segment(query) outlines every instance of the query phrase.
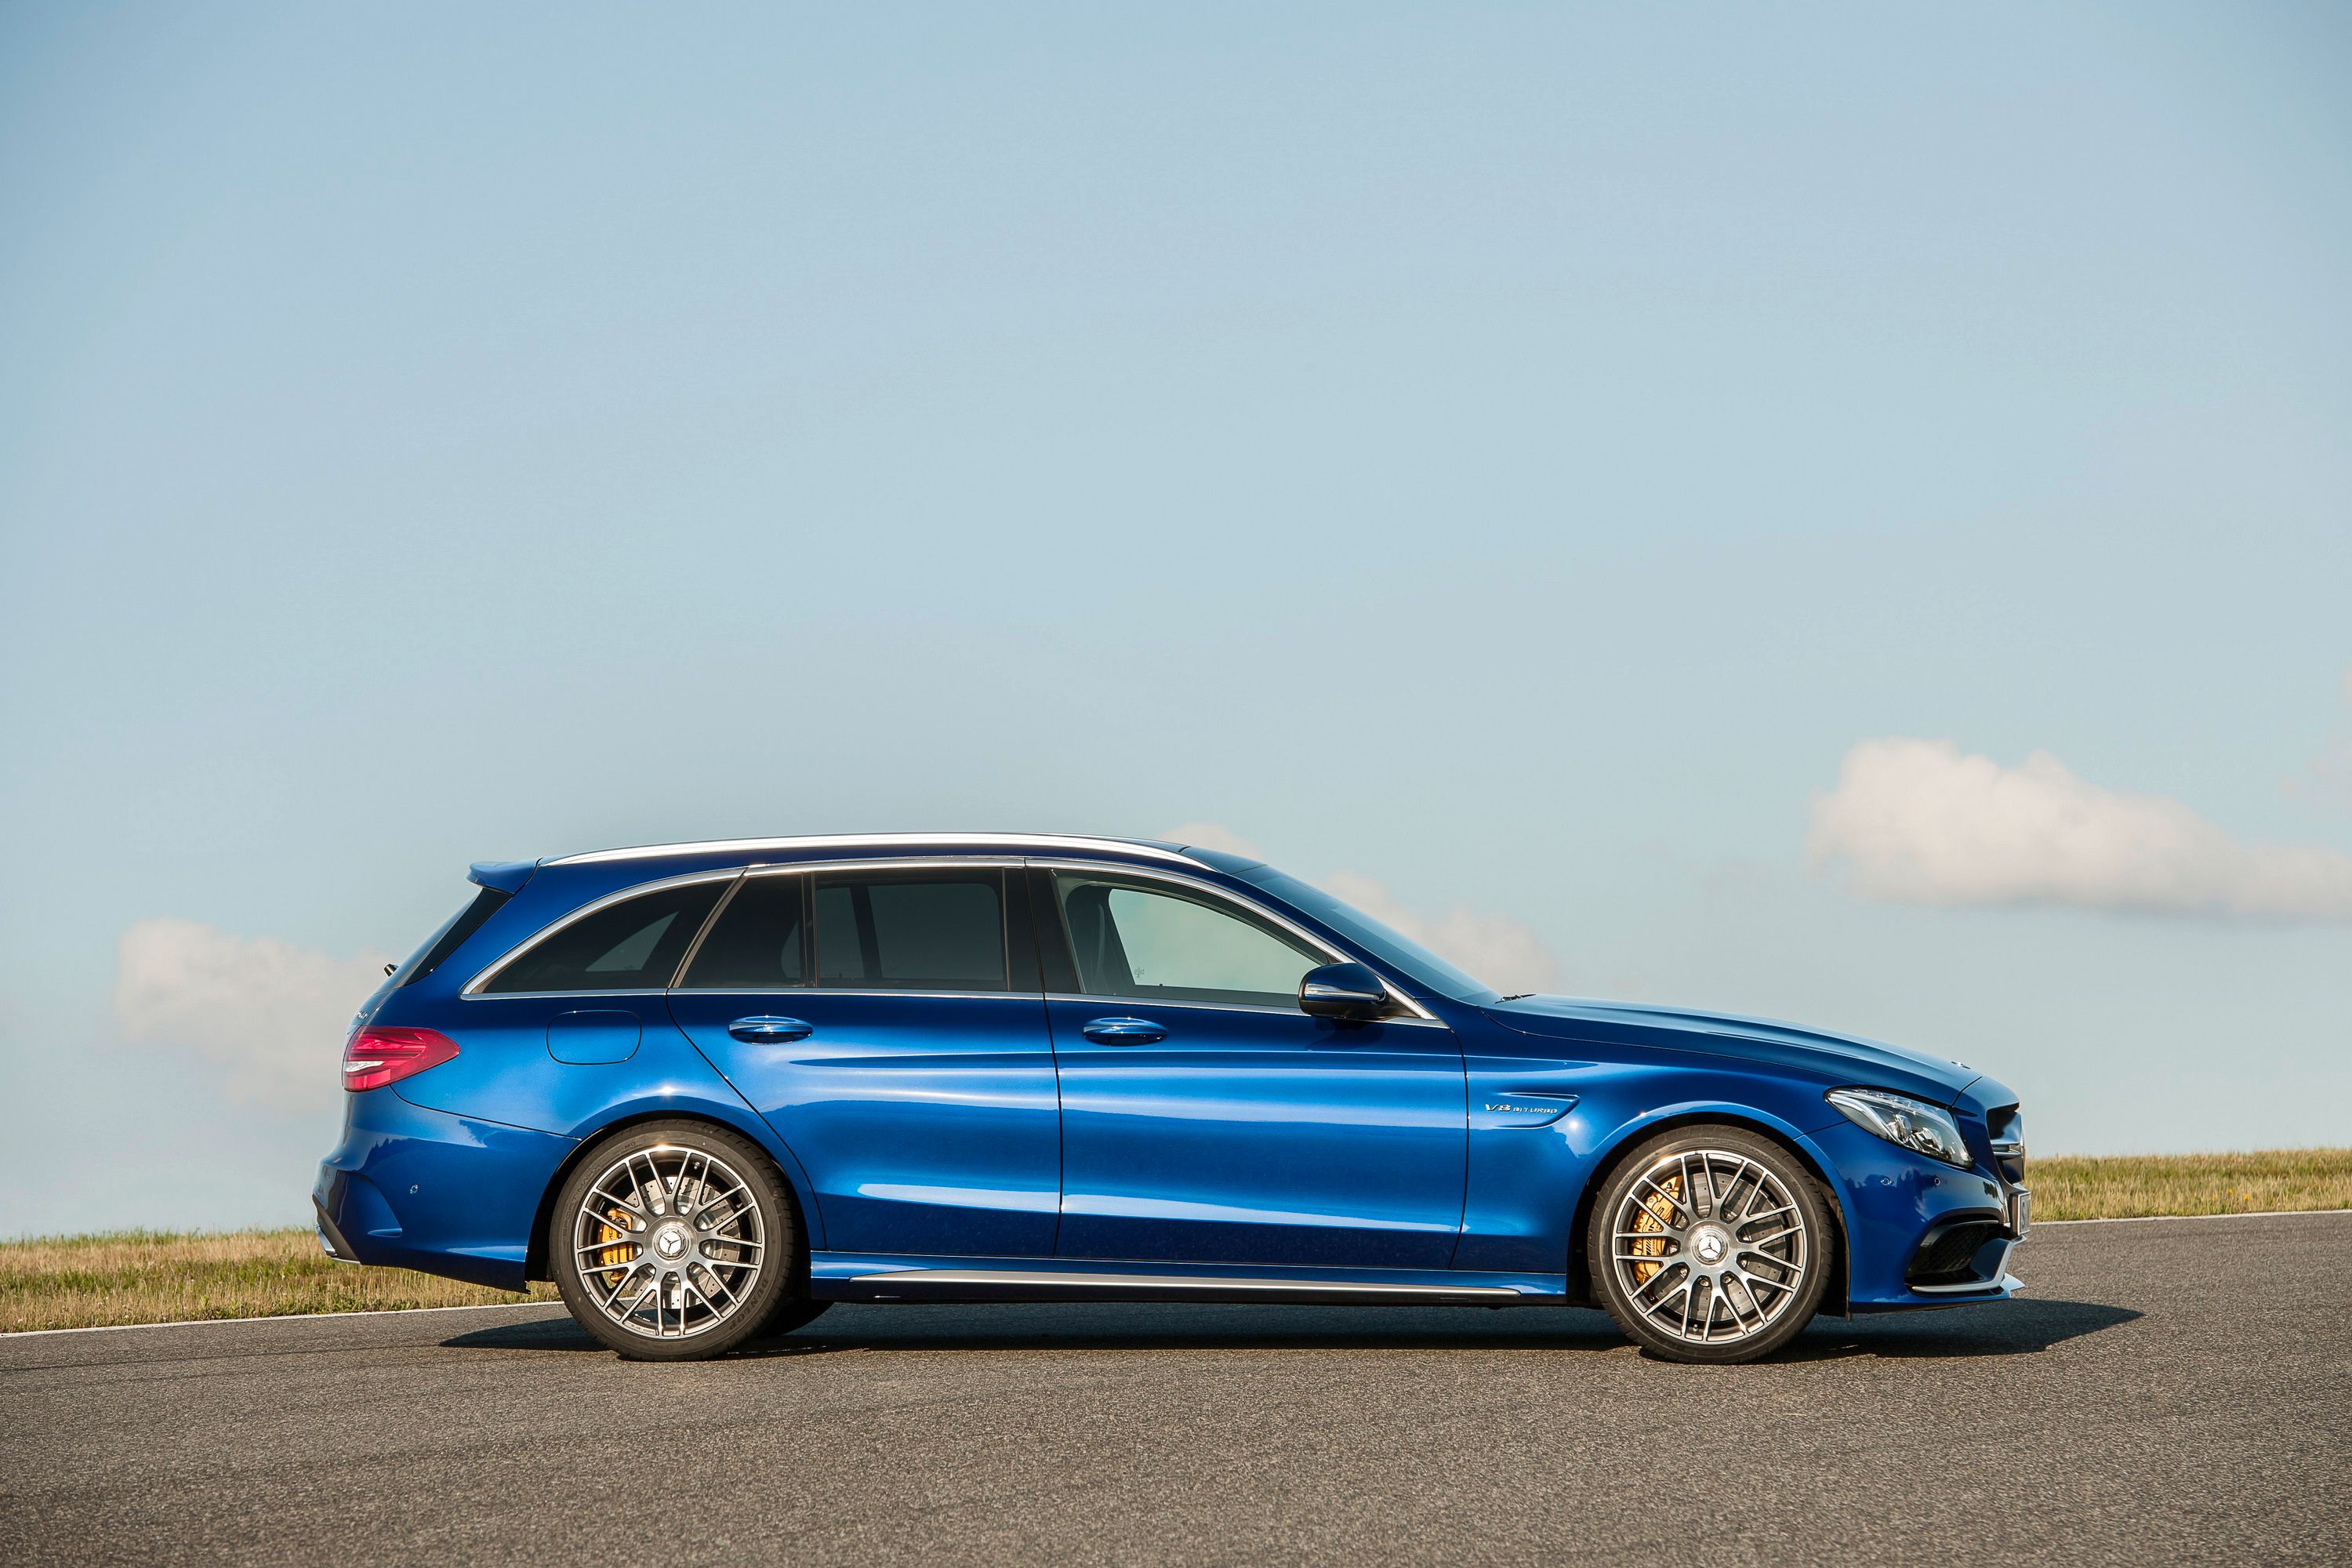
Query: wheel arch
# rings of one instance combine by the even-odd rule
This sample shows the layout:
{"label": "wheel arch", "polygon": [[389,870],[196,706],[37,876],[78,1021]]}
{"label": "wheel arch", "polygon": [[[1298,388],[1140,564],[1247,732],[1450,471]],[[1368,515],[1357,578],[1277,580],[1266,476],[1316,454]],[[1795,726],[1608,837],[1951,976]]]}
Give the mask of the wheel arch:
{"label": "wheel arch", "polygon": [[654,1121],[701,1121],[747,1139],[766,1156],[779,1176],[807,1251],[824,1249],[814,1194],[795,1155],[762,1123],[706,1102],[685,1105],[649,1106],[630,1110],[579,1135],[575,1144],[551,1173],[537,1202],[526,1250],[524,1269],[526,1280],[551,1280],[547,1237],[557,1197],[578,1166],[614,1136]]}
{"label": "wheel arch", "polygon": [[1699,1125],[1728,1125],[1772,1142],[1791,1155],[1817,1186],[1838,1233],[1831,1248],[1832,1270],[1818,1312],[1843,1317],[1851,1315],[1848,1300],[1853,1226],[1843,1194],[1830,1173],[1830,1163],[1801,1131],[1752,1108],[1729,1105],[1688,1105],[1662,1110],[1619,1127],[1597,1152],[1589,1177],[1578,1197],[1570,1232],[1569,1282],[1570,1298],[1590,1306],[1596,1303],[1586,1240],[1594,1203],[1638,1145],[1657,1135]]}

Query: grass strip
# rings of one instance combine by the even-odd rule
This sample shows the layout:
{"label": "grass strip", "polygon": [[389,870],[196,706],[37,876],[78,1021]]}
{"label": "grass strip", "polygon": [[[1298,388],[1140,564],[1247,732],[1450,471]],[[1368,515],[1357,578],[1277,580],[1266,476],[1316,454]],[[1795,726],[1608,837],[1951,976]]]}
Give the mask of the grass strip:
{"label": "grass strip", "polygon": [[551,1286],[538,1285],[527,1295],[491,1289],[404,1269],[357,1266],[329,1258],[310,1229],[259,1229],[216,1233],[117,1232],[101,1235],[0,1242],[0,1331],[377,1310],[478,1305],[555,1299]]}
{"label": "grass strip", "polygon": [[[495,1304],[554,1300],[552,1287],[535,1284],[527,1295],[499,1291],[402,1269],[353,1266],[326,1257],[310,1229],[258,1229],[219,1233],[126,1232],[0,1242],[0,1331],[378,1310]],[[2352,1208],[2352,1149],[2334,1148],[2189,1155],[2033,1158],[2027,1168],[2038,1221]]]}
{"label": "grass strip", "polygon": [[2352,1208],[2352,1148],[2322,1148],[2187,1155],[2029,1158],[2026,1180],[2032,1193],[2035,1220],[2145,1217]]}

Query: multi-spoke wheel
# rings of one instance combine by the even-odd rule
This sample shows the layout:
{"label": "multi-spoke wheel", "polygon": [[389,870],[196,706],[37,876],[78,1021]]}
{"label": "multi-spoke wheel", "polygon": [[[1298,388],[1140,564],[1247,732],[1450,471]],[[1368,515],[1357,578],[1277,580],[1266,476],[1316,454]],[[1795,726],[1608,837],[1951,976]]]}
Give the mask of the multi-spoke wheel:
{"label": "multi-spoke wheel", "polygon": [[564,1185],[551,1220],[549,1254],[560,1289],[574,1318],[593,1335],[625,1356],[642,1359],[688,1359],[719,1354],[772,1326],[790,1326],[795,1304],[790,1289],[800,1270],[800,1241],[782,1184],[763,1153],[743,1140],[705,1122],[662,1122],[634,1128],[589,1153]]}
{"label": "multi-spoke wheel", "polygon": [[1715,1363],[1748,1361],[1779,1348],[1801,1330],[1819,1306],[1830,1268],[1825,1250],[1833,1241],[1827,1208],[1809,1173],[1780,1146],[1735,1127],[1715,1126],[1682,1129],[1643,1144],[1618,1165],[1593,1208],[1587,1256],[1597,1294],[1622,1328],[1643,1345],[1670,1359]]}

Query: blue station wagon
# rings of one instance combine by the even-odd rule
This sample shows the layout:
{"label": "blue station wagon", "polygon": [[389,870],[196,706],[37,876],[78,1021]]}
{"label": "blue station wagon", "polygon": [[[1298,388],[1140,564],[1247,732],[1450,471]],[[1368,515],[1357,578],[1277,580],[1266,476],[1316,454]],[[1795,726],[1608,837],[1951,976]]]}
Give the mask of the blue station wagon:
{"label": "blue station wagon", "polygon": [[321,1245],[339,1258],[419,1269],[507,1289],[551,1279],[584,1331],[632,1359],[704,1358],[805,1324],[835,1301],[1193,1300],[1597,1306],[1656,1355],[1690,1362],[1742,1362],[1780,1348],[1815,1316],[1948,1307],[2011,1294],[2008,1263],[2030,1220],[2018,1097],[1967,1067],[1887,1046],[1732,1016],[1496,992],[1360,911],[1261,862],[1195,846],[1077,837],[981,834],[787,837],[632,848],[472,868],[478,892],[365,1002],[345,1047],[346,1126],[313,1191]]}

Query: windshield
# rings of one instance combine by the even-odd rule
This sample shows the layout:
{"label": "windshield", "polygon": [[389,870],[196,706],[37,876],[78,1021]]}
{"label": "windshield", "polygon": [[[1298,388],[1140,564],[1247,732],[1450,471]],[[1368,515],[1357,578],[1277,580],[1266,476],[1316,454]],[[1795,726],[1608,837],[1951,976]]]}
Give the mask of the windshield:
{"label": "windshield", "polygon": [[1234,873],[1338,931],[1385,963],[1439,994],[1459,1002],[1482,1005],[1500,999],[1490,987],[1399,932],[1318,889],[1288,875],[1262,865]]}

